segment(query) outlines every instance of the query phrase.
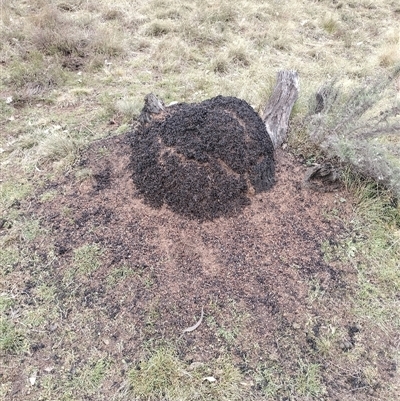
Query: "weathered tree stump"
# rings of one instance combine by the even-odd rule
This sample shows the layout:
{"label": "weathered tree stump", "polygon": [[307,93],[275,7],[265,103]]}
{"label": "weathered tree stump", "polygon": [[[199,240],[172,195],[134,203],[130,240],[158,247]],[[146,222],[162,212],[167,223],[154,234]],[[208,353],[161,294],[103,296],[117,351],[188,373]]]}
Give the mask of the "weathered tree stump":
{"label": "weathered tree stump", "polygon": [[152,119],[153,114],[158,114],[165,110],[164,104],[162,100],[156,97],[154,94],[150,93],[151,94],[146,95],[144,100],[145,102],[144,106],[139,117],[139,122],[142,124],[149,123]]}
{"label": "weathered tree stump", "polygon": [[303,182],[303,186],[310,188],[317,191],[324,192],[328,192],[336,190],[340,187],[339,178],[339,172],[337,168],[331,163],[327,162],[322,164],[316,164],[308,169],[304,177]]}
{"label": "weathered tree stump", "polygon": [[269,100],[262,113],[261,117],[265,124],[268,133],[275,149],[282,145],[287,137],[289,118],[293,107],[298,97],[299,89],[299,79],[296,71],[279,71],[277,77],[277,82],[272,95]]}

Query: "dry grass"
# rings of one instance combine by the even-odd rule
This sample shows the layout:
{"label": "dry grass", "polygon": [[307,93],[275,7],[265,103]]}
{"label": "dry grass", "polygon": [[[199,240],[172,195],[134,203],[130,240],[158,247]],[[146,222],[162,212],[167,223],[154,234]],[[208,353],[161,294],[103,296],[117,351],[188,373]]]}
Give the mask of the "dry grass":
{"label": "dry grass", "polygon": [[[211,400],[291,397],[295,399],[328,399],[318,360],[327,362],[324,367],[332,377],[339,377],[346,368],[357,382],[373,390],[379,376],[373,362],[385,353],[398,365],[399,356],[392,344],[399,330],[399,208],[393,198],[378,187],[346,177],[349,189],[358,196],[358,215],[349,227],[349,237],[335,247],[325,243],[326,255],[353,265],[358,274],[358,285],[354,299],[354,314],[367,328],[371,338],[361,338],[357,349],[336,356],[338,343],[344,335],[332,320],[323,323],[317,344],[319,351],[304,361],[293,351],[293,369],[288,371],[276,361],[258,366],[255,371],[240,370],[226,350],[227,358],[196,368],[181,360],[173,348],[151,345],[142,361],[113,360],[97,350],[95,336],[92,348],[84,350],[79,347],[79,336],[90,336],[95,332],[96,312],[83,309],[74,298],[81,288],[72,279],[76,271],[79,277],[90,277],[101,261],[101,250],[95,245],[77,249],[71,276],[62,295],[55,289],[57,258],[46,234],[20,205],[23,199],[54,177],[71,171],[82,147],[96,139],[126,131],[139,114],[144,95],[152,91],[166,101],[199,101],[221,94],[242,97],[257,109],[263,106],[271,92],[277,71],[296,68],[301,78],[301,93],[294,111],[292,145],[311,162],[322,156],[320,149],[310,142],[308,127],[301,123],[309,111],[309,100],[321,85],[333,79],[340,79],[346,91],[369,82],[370,77],[386,77],[400,61],[399,5],[392,0],[338,2],[304,0],[263,2],[252,0],[229,1],[171,0],[130,1],[126,0],[2,0],[0,12],[0,224],[0,312],[0,350],[5,366],[0,387],[0,398],[8,399],[18,384],[23,387],[24,399],[103,399],[124,400],[158,398],[161,394],[169,399],[204,399]],[[397,131],[378,138],[363,157],[380,153],[392,167],[384,173],[398,184],[399,137]],[[53,334],[58,361],[43,361],[43,366],[33,366],[33,351],[40,347],[41,329],[45,324]],[[383,96],[383,110],[389,101],[400,102],[400,84],[399,80],[391,82]],[[327,302],[317,283],[310,283],[309,304]],[[234,327],[220,333],[220,340],[228,344],[236,332]],[[354,142],[338,149],[357,160]],[[384,399],[396,399],[396,388],[388,386]],[[122,268],[109,276],[112,283],[125,274]],[[70,312],[75,317],[64,327],[58,326]],[[29,246],[35,238],[42,247],[31,252]],[[293,340],[282,335],[290,350],[296,350]],[[202,380],[214,375],[222,379],[216,384]],[[91,171],[79,170],[76,175],[89,176]],[[43,196],[43,201],[54,195],[50,189]],[[127,320],[124,327],[135,332]],[[68,219],[68,210],[63,208],[62,213]]]}

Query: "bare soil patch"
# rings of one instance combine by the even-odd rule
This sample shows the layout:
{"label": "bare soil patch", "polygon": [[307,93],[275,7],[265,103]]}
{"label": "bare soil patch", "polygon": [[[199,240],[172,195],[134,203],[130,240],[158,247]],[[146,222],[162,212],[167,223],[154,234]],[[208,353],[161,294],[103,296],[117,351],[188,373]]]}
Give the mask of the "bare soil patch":
{"label": "bare soil patch", "polygon": [[[249,204],[234,216],[217,218],[212,221],[201,221],[175,213],[165,206],[154,208],[144,202],[133,183],[131,165],[131,135],[127,134],[94,142],[82,155],[78,172],[91,171],[91,175],[84,180],[76,178],[76,171],[47,186],[43,191],[56,190],[57,194],[53,199],[42,202],[35,200],[31,208],[44,226],[53,233],[53,248],[57,258],[50,273],[57,288],[56,298],[62,313],[63,328],[58,325],[45,328],[51,335],[42,339],[34,354],[34,360],[62,362],[50,338],[59,338],[67,326],[76,334],[73,338],[63,335],[61,349],[71,348],[83,358],[87,350],[95,348],[97,352],[106,352],[117,363],[133,366],[144,357],[149,344],[171,342],[178,348],[179,356],[189,363],[207,362],[228,352],[244,374],[254,372],[260,365],[277,364],[285,369],[286,374],[298,371],[298,361],[302,358],[320,363],[328,398],[334,400],[338,392],[355,394],[356,400],[367,399],[371,386],[360,386],[352,371],[347,374],[340,368],[327,365],[319,356],[318,339],[329,321],[349,332],[349,343],[354,347],[361,329],[354,325],[346,304],[354,284],[355,274],[351,267],[335,262],[325,263],[321,249],[322,241],[335,243],[343,230],[341,219],[329,217],[329,211],[335,210],[343,216],[350,213],[346,203],[337,201],[345,193],[331,192],[314,192],[301,184],[306,168],[280,149],[276,154],[276,182],[272,190],[251,195]],[[89,274],[77,273],[73,263],[75,250],[86,244],[96,244],[101,251],[101,266]],[[114,381],[103,385],[104,394],[115,394],[116,388],[125,380],[126,370],[121,369]],[[182,331],[196,322],[204,306],[204,321],[196,331],[182,335]],[[316,290],[324,294],[314,302],[310,301],[310,293]],[[338,344],[332,346],[343,354],[347,351]]]}
{"label": "bare soil patch", "polygon": [[[325,263],[321,251],[321,241],[334,241],[342,227],[338,220],[325,219],[322,212],[333,209],[337,194],[314,192],[301,186],[305,169],[289,154],[282,151],[276,152],[276,184],[271,190],[253,195],[250,204],[235,216],[204,222],[183,217],[164,206],[157,209],[147,205],[137,194],[130,167],[131,139],[129,134],[96,142],[82,156],[81,167],[92,171],[91,177],[79,183],[72,175],[48,186],[60,193],[55,199],[35,206],[44,226],[53,231],[56,254],[62,255],[57,277],[60,284],[71,263],[74,250],[85,244],[97,244],[103,249],[102,266],[88,277],[79,277],[79,289],[75,294],[86,308],[103,311],[97,315],[97,329],[112,331],[113,338],[123,341],[124,353],[134,360],[142,355],[143,342],[156,338],[179,339],[180,351],[189,358],[204,360],[218,356],[225,347],[217,333],[225,330],[232,334],[232,348],[241,362],[254,366],[261,360],[288,352],[277,340],[284,335],[296,335],[307,351],[311,347],[304,329],[308,315],[318,306],[307,301],[311,280],[317,280],[323,290],[336,300],[345,297],[350,272]],[[180,338],[183,329],[194,323],[204,306],[205,322],[194,332]],[[105,286],[106,278],[118,268],[125,269],[124,277],[111,289]],[[121,320],[128,320],[136,329],[128,335]],[[60,287],[59,298],[68,297],[69,289]]]}

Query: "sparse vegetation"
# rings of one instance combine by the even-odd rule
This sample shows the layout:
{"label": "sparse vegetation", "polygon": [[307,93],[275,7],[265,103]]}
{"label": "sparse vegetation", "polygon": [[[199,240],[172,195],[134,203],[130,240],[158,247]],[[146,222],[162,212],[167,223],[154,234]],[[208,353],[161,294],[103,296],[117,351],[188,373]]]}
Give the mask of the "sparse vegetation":
{"label": "sparse vegetation", "polygon": [[264,394],[267,398],[278,399],[285,397],[310,397],[312,398],[326,395],[326,391],[322,383],[320,372],[320,367],[316,364],[311,363],[307,364],[300,359],[297,363],[297,370],[289,376],[283,367],[276,363],[269,366],[264,366],[260,367],[255,376],[256,381]]}
{"label": "sparse vegetation", "polygon": [[144,361],[130,371],[129,377],[132,391],[132,395],[136,397],[140,400],[157,400],[163,397],[169,400],[179,399],[180,400],[201,400],[205,399],[226,400],[239,400],[246,396],[246,392],[244,387],[240,388],[239,381],[241,376],[238,370],[230,361],[222,359],[216,360],[212,366],[206,366],[202,363],[196,364],[186,364],[177,357],[173,349],[164,346],[158,349]]}
{"label": "sparse vegetation", "polygon": [[[394,378],[399,370],[400,291],[400,148],[399,95],[400,32],[398,22],[400,7],[391,0],[340,2],[317,1],[257,1],[121,0],[2,0],[0,14],[0,266],[0,353],[2,360],[0,398],[20,400],[80,399],[113,400],[225,400],[270,399],[332,400],[345,394],[357,401],[373,399],[396,400],[399,389]],[[198,102],[220,94],[241,97],[259,111],[270,95],[277,70],[297,69],[301,84],[300,97],[293,112],[289,148],[309,165],[330,158],[341,168],[346,197],[332,195],[334,207],[326,209],[323,219],[346,228],[335,238],[318,238],[324,261],[335,273],[335,290],[330,288],[324,275],[307,276],[306,269],[293,265],[293,270],[305,284],[305,316],[285,317],[266,294],[266,308],[273,310],[275,319],[259,330],[257,340],[248,339],[245,332],[260,324],[253,312],[239,304],[209,302],[201,329],[208,347],[200,347],[195,332],[183,337],[171,329],[160,330],[161,319],[168,327],[174,318],[183,327],[193,316],[184,316],[179,304],[167,316],[160,311],[163,301],[153,269],[162,269],[169,260],[136,261],[134,253],[111,259],[106,245],[97,241],[102,221],[95,222],[88,238],[70,238],[71,243],[59,244],[56,237],[65,228],[54,224],[55,219],[79,227],[71,205],[60,203],[46,221],[35,215],[35,204],[52,207],[67,188],[53,188],[52,182],[74,176],[82,193],[96,177],[86,165],[78,165],[82,150],[92,142],[128,131],[140,113],[145,93],[153,92],[168,102]],[[158,229],[155,223],[149,240],[132,221],[132,232],[138,231],[137,241],[157,241]],[[323,93],[324,107],[316,114],[315,92]],[[275,342],[266,345],[267,331],[276,334]],[[99,160],[109,153],[105,146],[98,153]],[[140,302],[132,303],[131,294],[140,294]],[[81,210],[81,219],[97,210]]]}
{"label": "sparse vegetation", "polygon": [[17,330],[13,323],[7,320],[2,318],[0,321],[0,351],[4,352],[13,353],[20,351],[23,347],[24,343],[24,339],[23,335],[21,331]]}
{"label": "sparse vegetation", "polygon": [[88,244],[82,246],[74,251],[74,255],[73,262],[75,271],[79,274],[85,275],[89,276],[100,267],[100,257],[102,252],[100,247],[96,244]]}

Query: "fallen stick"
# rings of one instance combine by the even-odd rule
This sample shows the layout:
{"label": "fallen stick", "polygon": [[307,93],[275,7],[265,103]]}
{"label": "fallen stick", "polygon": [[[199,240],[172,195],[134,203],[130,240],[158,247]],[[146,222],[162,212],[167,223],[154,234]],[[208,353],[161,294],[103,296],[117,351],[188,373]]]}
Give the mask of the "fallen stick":
{"label": "fallen stick", "polygon": [[183,333],[191,332],[195,330],[199,327],[202,322],[204,314],[204,307],[202,307],[201,314],[201,316],[197,323],[192,326],[189,327],[183,330]]}

